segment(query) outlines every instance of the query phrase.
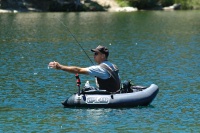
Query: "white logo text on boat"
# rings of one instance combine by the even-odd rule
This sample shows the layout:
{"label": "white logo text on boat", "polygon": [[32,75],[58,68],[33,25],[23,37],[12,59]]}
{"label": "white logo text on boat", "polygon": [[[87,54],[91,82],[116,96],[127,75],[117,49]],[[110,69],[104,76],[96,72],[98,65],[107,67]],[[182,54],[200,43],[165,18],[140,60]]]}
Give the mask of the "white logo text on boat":
{"label": "white logo text on boat", "polygon": [[90,96],[86,97],[86,103],[89,104],[108,104],[109,102],[110,97],[106,96]]}

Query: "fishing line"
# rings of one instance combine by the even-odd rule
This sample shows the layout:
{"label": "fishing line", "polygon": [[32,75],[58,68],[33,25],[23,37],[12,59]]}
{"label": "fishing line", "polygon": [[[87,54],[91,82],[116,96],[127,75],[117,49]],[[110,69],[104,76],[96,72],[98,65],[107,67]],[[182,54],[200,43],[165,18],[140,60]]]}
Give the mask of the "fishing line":
{"label": "fishing line", "polygon": [[65,27],[74,39],[78,45],[79,46],[80,46],[83,51],[86,55],[92,64],[94,65],[93,61],[91,59],[81,45],[76,38],[72,33],[68,27],[60,20],[58,19],[61,24]]}

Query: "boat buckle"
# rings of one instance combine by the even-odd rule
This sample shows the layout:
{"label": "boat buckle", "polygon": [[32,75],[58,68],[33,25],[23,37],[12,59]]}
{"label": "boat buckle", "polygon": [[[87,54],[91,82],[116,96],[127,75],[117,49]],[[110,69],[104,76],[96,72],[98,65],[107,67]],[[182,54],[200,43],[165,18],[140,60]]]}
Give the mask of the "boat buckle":
{"label": "boat buckle", "polygon": [[81,100],[81,96],[77,96],[77,100]]}

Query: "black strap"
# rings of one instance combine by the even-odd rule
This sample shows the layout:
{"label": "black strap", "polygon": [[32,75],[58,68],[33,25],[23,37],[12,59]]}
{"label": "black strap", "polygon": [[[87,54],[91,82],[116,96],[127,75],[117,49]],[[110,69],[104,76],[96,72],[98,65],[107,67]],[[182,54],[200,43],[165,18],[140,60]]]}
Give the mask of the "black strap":
{"label": "black strap", "polygon": [[[102,63],[103,64],[100,64],[101,67],[107,70],[107,71],[114,79],[119,85],[120,87],[120,80],[118,75],[117,74],[119,73],[116,73],[110,68],[106,65]],[[114,69],[116,69],[117,68],[113,63]],[[118,70],[117,69],[117,71],[118,71]]]}
{"label": "black strap", "polygon": [[117,76],[115,72],[113,72],[113,70],[106,65],[102,63],[103,64],[100,64],[101,67],[107,70],[107,71],[116,81],[117,77]]}

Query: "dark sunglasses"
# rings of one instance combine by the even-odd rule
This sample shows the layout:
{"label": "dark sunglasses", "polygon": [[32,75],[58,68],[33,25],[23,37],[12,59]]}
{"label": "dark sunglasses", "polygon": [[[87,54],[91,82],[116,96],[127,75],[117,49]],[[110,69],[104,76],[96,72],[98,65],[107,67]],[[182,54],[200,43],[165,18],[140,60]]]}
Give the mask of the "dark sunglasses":
{"label": "dark sunglasses", "polygon": [[94,55],[95,56],[96,56],[100,53],[95,52]]}

